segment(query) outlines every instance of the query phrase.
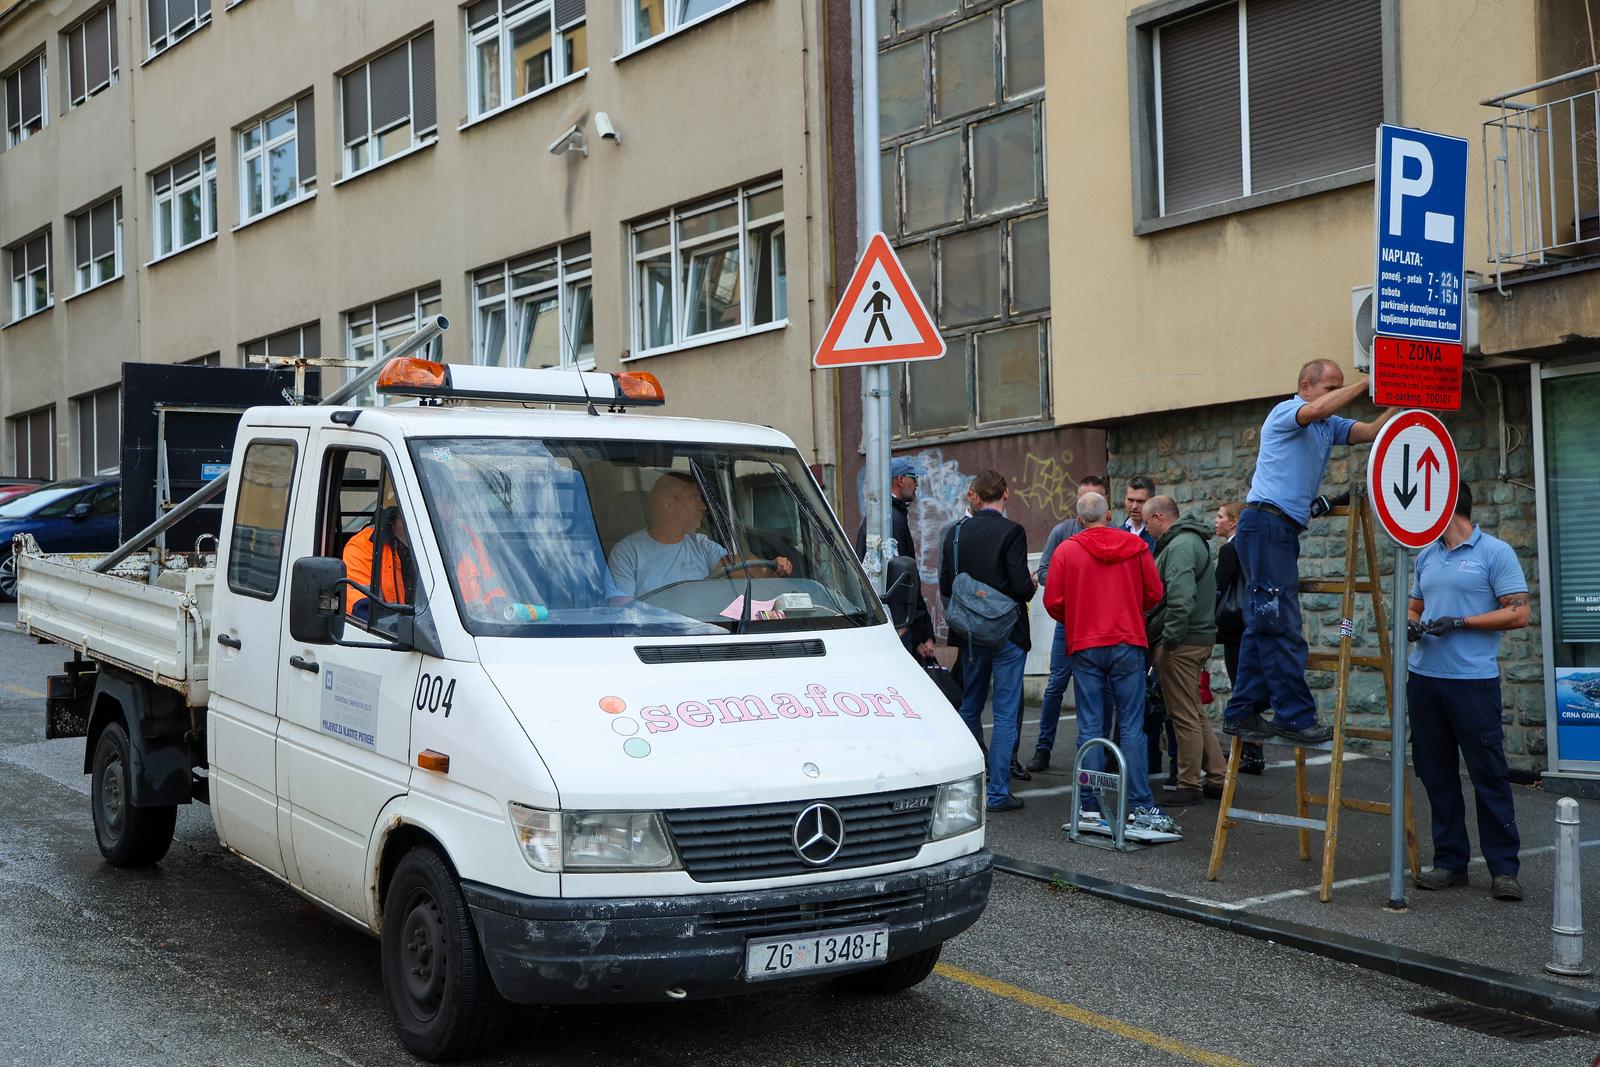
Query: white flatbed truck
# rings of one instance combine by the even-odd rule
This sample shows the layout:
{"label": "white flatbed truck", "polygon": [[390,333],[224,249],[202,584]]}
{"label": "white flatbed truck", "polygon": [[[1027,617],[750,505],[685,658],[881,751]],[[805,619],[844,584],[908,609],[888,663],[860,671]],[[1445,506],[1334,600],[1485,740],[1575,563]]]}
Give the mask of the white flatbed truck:
{"label": "white flatbed truck", "polygon": [[380,937],[384,986],[402,1044],[428,1060],[468,1056],[494,1037],[506,1001],[552,1004],[707,998],[827,978],[864,993],[894,993],[926,978],[946,941],[977,921],[989,895],[981,755],[972,735],[900,642],[799,453],[770,428],[621,413],[661,396],[649,376],[449,366],[403,357],[384,368],[379,392],[419,399],[410,405],[253,408],[241,418],[215,555],[63,558],[18,545],[19,629],[74,650],[74,660],[48,683],[48,734],[83,737],[97,843],[112,865],[155,864],[171,844],[177,804],[206,801],[223,845],[323,907]]}

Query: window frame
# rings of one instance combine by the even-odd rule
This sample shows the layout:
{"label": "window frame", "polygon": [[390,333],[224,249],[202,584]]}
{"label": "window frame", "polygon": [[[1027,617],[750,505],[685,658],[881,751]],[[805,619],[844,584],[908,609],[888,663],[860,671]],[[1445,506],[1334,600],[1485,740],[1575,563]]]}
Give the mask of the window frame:
{"label": "window frame", "polygon": [[[415,43],[423,37],[432,35],[433,28],[430,24],[337,75],[339,91],[340,181],[347,180],[436,142],[438,137],[437,100],[433,125],[420,133],[416,127],[416,68]],[[373,129],[371,71],[372,63],[402,48],[407,50],[406,72],[408,104],[405,118],[391,123],[380,129]],[[347,80],[359,72],[365,80],[364,98],[366,115],[363,136],[354,139],[345,127]],[[407,125],[410,130],[410,143],[383,156],[376,156],[373,149],[382,143],[382,136]],[[434,78],[437,93],[437,69],[435,65]],[[429,62],[436,62],[436,56],[429,56]],[[436,37],[433,43],[436,52],[438,42]]]}
{"label": "window frame", "polygon": [[[64,59],[64,94],[67,111],[73,110],[86,104],[90,98],[118,83],[119,69],[116,36],[115,0],[111,0],[74,23],[61,33],[61,48]],[[88,25],[103,12],[107,13],[107,58],[108,68],[106,80],[91,87],[88,83],[89,74],[87,53]],[[73,94],[71,79],[75,64],[81,64],[84,72],[85,89],[81,97]],[[72,47],[72,34],[83,31],[83,48],[76,53]]]}
{"label": "window frame", "polygon": [[[8,276],[10,280],[10,317],[7,324],[14,324],[51,309],[55,303],[53,283],[53,226],[36,231],[6,247]],[[28,247],[42,235],[45,241],[44,260],[39,268],[28,269]],[[35,306],[33,296],[37,291],[34,284],[35,275],[42,270],[44,278],[44,299]],[[18,255],[22,257],[24,270],[20,277],[16,272]]]}
{"label": "window frame", "polygon": [[[215,145],[209,144],[184,155],[149,174],[151,197],[151,234],[153,242],[153,262],[176,255],[216,237],[218,229],[218,210],[217,169]],[[180,223],[177,206],[178,198],[194,189],[200,190],[201,220],[200,235],[193,241],[180,245]],[[191,156],[199,156],[199,164],[194,175],[175,181],[171,173],[178,163],[186,161]],[[164,249],[160,245],[164,207],[170,210],[170,236],[173,243]],[[163,172],[167,174],[166,189],[156,189],[157,184]]]}
{"label": "window frame", "polygon": [[292,451],[288,482],[285,488],[281,529],[282,537],[274,574],[274,583],[270,592],[252,588],[241,588],[236,582],[235,566],[240,541],[238,536],[240,508],[236,506],[234,519],[229,532],[227,580],[229,590],[235,594],[269,602],[276,600],[283,585],[283,572],[289,532],[288,520],[300,459],[299,442],[291,438],[255,437],[247,443],[240,463],[238,492],[241,496],[247,484],[245,478],[252,451],[259,446],[286,446]]}
{"label": "window frame", "polygon": [[[290,356],[301,358],[321,358],[321,322],[317,319],[267,334],[252,338],[238,345],[239,366],[250,367],[252,358],[271,356],[275,357]],[[275,352],[271,349],[274,342],[291,334],[296,335],[296,346],[294,352]],[[307,338],[315,338],[315,352],[308,352]],[[254,350],[259,346],[259,352]]]}
{"label": "window frame", "polygon": [[[7,424],[10,431],[13,469],[18,477],[43,477],[50,481],[56,480],[56,452],[55,403],[45,405],[7,417]],[[32,420],[41,416],[47,417],[45,466],[43,475],[34,474],[31,425]],[[19,446],[24,441],[28,442],[27,461],[24,468],[22,451]],[[24,428],[28,431],[19,438],[18,430]]]}
{"label": "window frame", "polygon": [[[466,43],[467,97],[467,124],[490,117],[585,76],[590,68],[588,63],[576,70],[566,70],[566,36],[570,30],[581,26],[587,31],[587,15],[562,26],[555,25],[556,0],[538,0],[519,10],[507,13],[501,8],[493,18],[477,29],[472,29],[468,7],[461,9]],[[511,53],[512,31],[540,17],[546,17],[551,37],[551,81],[520,96],[513,96],[514,72],[507,58]],[[496,43],[499,57],[499,101],[490,107],[479,107],[481,91],[478,49],[492,40]],[[589,54],[585,38],[585,58]]]}
{"label": "window frame", "polygon": [[[121,412],[121,386],[115,384],[72,397],[73,416],[75,424],[75,439],[78,445],[78,464],[80,477],[89,478],[99,477],[99,465],[86,470],[83,449],[86,429],[93,454],[92,458],[98,458],[100,453],[99,429],[100,431],[99,406],[108,399],[117,406],[117,433],[115,446],[120,466]],[[90,425],[84,426],[85,406],[89,408]]]}
{"label": "window frame", "polygon": [[[475,365],[487,365],[485,315],[498,307],[504,315],[502,365],[511,366],[513,326],[521,322],[521,307],[554,294],[559,335],[557,370],[594,370],[597,362],[592,348],[587,358],[579,355],[573,318],[578,309],[576,290],[586,286],[590,289],[589,312],[592,319],[594,309],[592,297],[593,269],[592,247],[588,235],[580,235],[560,243],[467,273],[468,303],[472,310],[472,360]],[[514,278],[548,261],[554,268],[552,279],[516,287]],[[480,295],[479,289],[499,282],[500,292],[487,296]]]}
{"label": "window frame", "polygon": [[[212,0],[194,0],[195,15],[193,21],[176,28],[171,25],[171,0],[140,0],[144,10],[147,50],[146,64],[165,53],[212,22]],[[150,6],[156,3],[162,4],[165,13],[163,23],[166,28],[159,40],[152,40],[149,33],[150,27],[149,16]]]}
{"label": "window frame", "polygon": [[[315,187],[315,175],[302,179],[300,175],[301,152],[299,114],[301,102],[312,95],[307,93],[285,102],[239,127],[234,130],[238,184],[240,225],[262,218],[274,212],[286,209],[308,197]],[[291,160],[294,193],[281,204],[271,204],[271,151],[286,144],[293,144],[294,150]],[[260,178],[261,210],[250,212],[249,165],[253,159],[260,161]],[[270,140],[266,137],[268,124],[285,115],[292,119],[289,131]],[[245,139],[252,132],[256,137],[255,147],[247,147]]]}
{"label": "window frame", "polygon": [[[1161,214],[1162,171],[1159,157],[1162,135],[1159,113],[1159,65],[1156,41],[1160,27],[1228,4],[1246,5],[1249,0],[1161,0],[1133,12],[1127,16],[1132,171],[1133,235],[1141,236],[1374,181],[1374,166],[1368,165],[1165,215]],[[1383,122],[1398,123],[1398,0],[1380,0]],[[1248,90],[1241,85],[1241,122],[1245,128],[1243,152],[1248,161]],[[1247,58],[1241,56],[1241,69],[1248,71]]]}
{"label": "window frame", "polygon": [[637,8],[638,0],[622,0],[623,51],[617,58],[622,58],[687,31],[746,4],[750,0],[724,0],[715,8],[686,19],[682,17],[683,7],[691,0],[663,0],[663,27],[660,33],[644,38],[638,37]]}
{"label": "window frame", "polygon": [[[782,176],[757,181],[723,193],[682,204],[632,222],[627,230],[629,273],[629,331],[631,347],[623,361],[655,356],[788,326],[788,289],[784,289],[784,315],[762,322],[754,322],[755,304],[750,295],[750,280],[753,276],[752,235],[770,229],[782,254],[784,286],[788,283],[787,242],[787,195],[782,211],[750,219],[747,205],[751,199],[776,188],[787,192]],[[734,242],[738,255],[740,320],[736,325],[689,333],[689,287],[691,259],[686,253],[725,244]],[[645,344],[646,319],[641,306],[647,292],[641,277],[645,265],[666,255],[670,277],[671,336],[667,344],[649,347]],[[730,206],[736,213],[736,225],[686,239],[682,234],[683,221]],[[639,251],[637,241],[639,233],[664,225],[668,226],[668,244]]]}
{"label": "window frame", "polygon": [[[36,52],[25,58],[8,70],[0,80],[5,85],[6,99],[6,146],[8,150],[41,133],[49,126],[50,109],[47,52],[46,46],[41,44]],[[20,114],[13,115],[11,110],[9,84],[13,77],[18,78],[18,110],[21,110],[21,79],[24,69],[31,64],[38,64],[38,74],[40,105],[37,127],[24,124]]]}
{"label": "window frame", "polygon": [[[119,280],[124,276],[123,214],[121,206],[121,190],[84,208],[69,217],[72,223],[74,296],[89,292]],[[113,247],[110,253],[95,255],[92,232],[92,212],[110,203],[113,211]],[[78,226],[91,226],[90,257],[87,265],[77,262],[77,230]],[[112,258],[112,274],[102,279],[94,281],[97,265],[108,256]]]}
{"label": "window frame", "polygon": [[[397,342],[411,336],[427,315],[439,313],[438,308],[442,307],[442,287],[437,281],[388,297],[364,303],[342,313],[344,358],[365,364],[387,356]],[[402,331],[398,326],[404,319],[396,318],[384,320],[390,324],[387,329],[378,318],[379,311],[384,305],[409,296],[412,302],[411,327]],[[368,327],[370,335],[361,344],[354,338],[352,316],[360,314],[368,316],[360,322]],[[371,406],[388,401],[378,396],[375,386],[369,386],[362,402]],[[370,351],[366,356],[361,353],[363,347]],[[431,304],[436,309],[430,312],[426,309]],[[431,299],[423,299],[424,295],[431,293]]]}

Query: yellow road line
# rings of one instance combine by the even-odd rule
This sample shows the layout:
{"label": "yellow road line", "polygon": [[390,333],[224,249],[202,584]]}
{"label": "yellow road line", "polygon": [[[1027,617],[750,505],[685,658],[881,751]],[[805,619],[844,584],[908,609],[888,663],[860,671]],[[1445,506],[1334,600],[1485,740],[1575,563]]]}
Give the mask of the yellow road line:
{"label": "yellow road line", "polygon": [[934,971],[941,976],[1050,1014],[1210,1067],[1250,1067],[1245,1061],[1196,1047],[1140,1027],[991,978],[941,962]]}

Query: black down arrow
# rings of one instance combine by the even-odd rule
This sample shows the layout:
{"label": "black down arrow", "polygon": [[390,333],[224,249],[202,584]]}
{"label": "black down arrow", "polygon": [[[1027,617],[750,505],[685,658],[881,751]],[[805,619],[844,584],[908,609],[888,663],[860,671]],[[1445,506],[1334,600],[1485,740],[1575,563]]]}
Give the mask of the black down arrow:
{"label": "black down arrow", "polygon": [[1413,485],[1410,481],[1411,465],[1409,457],[1409,443],[1403,446],[1403,467],[1402,480],[1399,485],[1393,486],[1396,496],[1403,508],[1408,509],[1415,498],[1419,489],[1418,485]]}

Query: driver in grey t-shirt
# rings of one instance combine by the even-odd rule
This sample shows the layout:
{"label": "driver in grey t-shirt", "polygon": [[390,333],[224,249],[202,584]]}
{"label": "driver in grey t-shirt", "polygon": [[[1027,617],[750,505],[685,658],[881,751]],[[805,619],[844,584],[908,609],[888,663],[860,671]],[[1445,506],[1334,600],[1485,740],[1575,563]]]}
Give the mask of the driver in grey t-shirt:
{"label": "driver in grey t-shirt", "polygon": [[[638,597],[675,582],[705,578],[715,571],[731,567],[742,569],[739,558],[698,530],[708,508],[693,478],[678,472],[667,472],[657,479],[650,492],[648,526],[619,540],[613,548],[608,562],[617,585],[624,595]],[[777,557],[775,573],[781,577],[792,574],[792,566],[788,558]],[[752,576],[771,576],[775,569],[761,566],[749,566]]]}

